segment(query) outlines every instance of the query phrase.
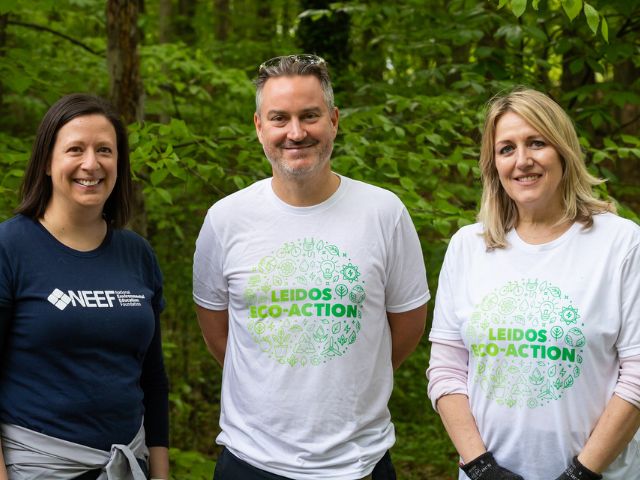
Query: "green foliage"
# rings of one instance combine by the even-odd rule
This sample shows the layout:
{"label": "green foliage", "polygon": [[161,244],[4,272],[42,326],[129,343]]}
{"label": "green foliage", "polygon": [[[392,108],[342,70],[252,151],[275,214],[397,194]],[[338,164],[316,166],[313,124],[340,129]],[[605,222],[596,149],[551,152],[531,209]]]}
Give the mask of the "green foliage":
{"label": "green foliage", "polygon": [[[601,21],[602,22],[601,33],[603,39],[608,43],[608,25],[605,17],[599,13],[595,7],[588,3],[581,0],[561,0],[560,3],[567,17],[572,21],[583,11],[588,27],[595,36]],[[523,15],[527,7],[527,0],[511,0],[511,7],[513,14],[517,17]],[[540,0],[532,0],[532,8],[537,11],[539,8]],[[499,0],[499,9],[505,5],[507,0]]]}
{"label": "green foliage", "polygon": [[[229,2],[227,31],[213,28],[222,13],[214,6],[225,2],[172,2],[173,13],[165,18],[157,2],[147,2],[139,21],[141,70],[145,94],[145,122],[129,126],[132,170],[144,193],[148,235],[163,268],[167,306],[162,318],[166,363],[171,382],[171,454],[174,478],[210,478],[217,451],[214,442],[218,427],[221,370],[206,351],[193,311],[191,295],[191,261],[195,240],[207,209],[217,200],[270,174],[251,121],[254,109],[252,79],[260,62],[275,55],[293,52],[309,38],[314,24],[339,13],[348,15],[348,30],[322,48],[332,51],[345,65],[331,71],[341,116],[333,157],[333,169],[345,175],[395,191],[407,206],[419,232],[433,294],[448,238],[460,227],[474,221],[481,189],[478,158],[483,105],[493,94],[523,83],[551,93],[572,116],[578,129],[590,170],[608,181],[596,189],[601,196],[616,200],[621,214],[640,223],[640,80],[638,58],[640,5],[622,0],[497,0],[415,0],[330,3],[326,8],[305,10],[292,0]],[[28,2],[0,0],[0,16],[7,14],[0,53],[0,217],[8,218],[17,203],[17,191],[38,122],[49,105],[63,94],[83,90],[107,96],[106,40],[104,2],[97,0],[43,0]],[[429,358],[426,338],[398,373],[390,407],[399,435],[392,453],[403,479],[454,478],[457,456],[426,396],[425,370]],[[186,3],[193,4],[193,11],[179,10]],[[171,27],[160,35],[163,22]]]}
{"label": "green foliage", "polygon": [[185,451],[175,448],[170,448],[170,457],[172,461],[172,477],[178,479],[201,480],[210,480],[216,464],[200,453],[195,451]]}
{"label": "green foliage", "polygon": [[24,166],[27,162],[29,145],[25,140],[0,132],[0,211],[6,219],[17,205],[18,201],[18,197],[17,193],[24,173]]}
{"label": "green foliage", "polygon": [[[417,480],[443,478],[457,478],[457,469],[458,457],[445,431],[437,414],[426,399],[426,385],[424,372],[428,363],[430,351],[427,340],[423,339],[420,345],[406,364],[402,365],[395,375],[394,389],[390,403],[390,408],[395,426],[398,443],[392,451],[392,459],[399,471],[399,478],[406,480]],[[443,472],[449,472],[449,476],[445,476]]]}
{"label": "green foliage", "polygon": [[565,12],[570,20],[574,20],[578,16],[582,9],[582,0],[562,0],[562,6]]}

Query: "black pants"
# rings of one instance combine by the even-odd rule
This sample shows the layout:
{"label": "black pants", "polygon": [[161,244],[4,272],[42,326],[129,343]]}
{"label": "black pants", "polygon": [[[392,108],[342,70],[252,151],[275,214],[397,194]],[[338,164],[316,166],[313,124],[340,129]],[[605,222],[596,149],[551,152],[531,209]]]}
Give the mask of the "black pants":
{"label": "black pants", "polygon": [[[280,476],[259,469],[241,460],[233,455],[224,447],[216,464],[213,480],[292,480],[285,477]],[[376,465],[372,473],[372,480],[396,480],[396,474],[391,459],[390,453],[387,451],[380,461]]]}

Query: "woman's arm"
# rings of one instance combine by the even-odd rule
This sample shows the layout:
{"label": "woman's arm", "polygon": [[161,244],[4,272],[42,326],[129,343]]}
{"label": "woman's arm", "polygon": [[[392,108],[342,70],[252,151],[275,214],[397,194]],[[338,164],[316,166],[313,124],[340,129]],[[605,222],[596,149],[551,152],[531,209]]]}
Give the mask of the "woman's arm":
{"label": "woman's arm", "polygon": [[161,342],[159,312],[155,314],[156,330],[144,360],[141,378],[141,384],[144,394],[143,402],[145,409],[144,424],[147,444],[149,448],[149,467],[151,478],[167,480],[169,476],[168,431],[169,427],[168,412],[168,382],[164,366]]}
{"label": "woman's arm", "polygon": [[428,394],[435,408],[440,415],[446,430],[458,452],[466,464],[487,451],[479,432],[470,408],[467,392],[468,362],[469,355],[463,341],[448,341],[432,339],[431,353],[429,367],[426,374],[429,381]]}
{"label": "woman's arm", "polygon": [[612,463],[628,444],[640,427],[640,409],[625,400],[614,394],[597,423],[584,448],[578,456],[578,460],[587,468],[595,472],[602,472]]}
{"label": "woman's arm", "polygon": [[474,418],[471,412],[468,397],[462,394],[451,394],[440,397],[437,401],[437,408],[443,423],[447,432],[464,463],[470,462],[487,451],[479,432]]}
{"label": "woman's arm", "polygon": [[445,428],[464,463],[461,467],[468,477],[474,480],[523,480],[522,477],[500,466],[491,453],[487,451],[470,408],[467,392],[468,360],[469,355],[462,341],[432,340],[430,363],[426,374],[429,381],[428,394],[433,403],[435,409],[439,412]]}
{"label": "woman's arm", "polygon": [[[635,354],[627,355],[621,354],[620,369],[614,393],[605,408],[582,451],[578,455],[578,461],[591,471],[600,473],[608,467],[626,447],[640,426],[640,355]],[[640,265],[640,245],[636,245],[626,257],[620,271],[621,280],[620,307],[623,323],[618,341],[626,347],[622,353],[628,352],[631,345],[638,345],[638,315],[640,311],[640,277],[637,270]]]}
{"label": "woman's arm", "polygon": [[[9,331],[13,313],[11,307],[5,306],[0,306],[0,354],[2,354],[8,333]],[[0,441],[0,480],[8,480],[8,475],[5,464],[3,454],[1,443],[1,438]]]}
{"label": "woman's arm", "polygon": [[[169,456],[167,447],[160,447],[150,447],[149,449],[150,459],[149,457],[150,477],[153,480],[169,480]],[[0,480],[2,480],[1,473],[0,475]]]}
{"label": "woman's arm", "polygon": [[6,466],[4,460],[2,449],[0,443],[0,480],[8,480],[8,474],[6,468]]}

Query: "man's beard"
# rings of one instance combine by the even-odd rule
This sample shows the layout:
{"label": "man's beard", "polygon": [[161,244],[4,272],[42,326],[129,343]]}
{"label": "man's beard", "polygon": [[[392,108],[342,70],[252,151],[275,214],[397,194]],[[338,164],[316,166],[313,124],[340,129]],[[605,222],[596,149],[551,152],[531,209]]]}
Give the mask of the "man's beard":
{"label": "man's beard", "polygon": [[[299,168],[291,165],[289,160],[284,160],[284,155],[271,155],[265,148],[265,154],[273,168],[277,170],[285,176],[293,178],[302,178],[310,175],[322,169],[330,160],[333,147],[333,142],[328,142],[320,150],[315,153],[316,160],[305,168]],[[277,152],[282,153],[282,149],[286,148],[305,147],[311,147],[319,144],[318,140],[309,140],[305,139],[305,141],[299,142],[284,142],[276,147]],[[308,154],[304,154],[298,158],[305,158]],[[293,161],[298,160],[294,157]]]}

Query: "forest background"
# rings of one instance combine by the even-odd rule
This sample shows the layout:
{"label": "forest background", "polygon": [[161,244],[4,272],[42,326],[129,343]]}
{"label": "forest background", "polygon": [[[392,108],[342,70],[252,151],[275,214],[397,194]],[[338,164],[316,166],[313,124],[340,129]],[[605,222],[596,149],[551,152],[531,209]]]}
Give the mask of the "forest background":
{"label": "forest background", "polygon": [[[90,92],[112,99],[128,123],[136,188],[136,212],[131,227],[145,235],[156,250],[164,273],[167,308],[162,317],[164,351],[171,384],[171,451],[173,479],[210,479],[216,459],[221,370],[206,351],[196,322],[191,296],[191,261],[196,237],[207,208],[218,199],[269,175],[270,169],[253,130],[254,90],[251,83],[261,62],[276,55],[303,52],[321,54],[329,63],[342,120],[333,155],[333,168],[340,173],[391,189],[406,203],[419,233],[433,294],[448,239],[460,227],[474,221],[481,186],[477,164],[483,106],[493,94],[524,84],[550,93],[574,118],[590,171],[609,181],[597,189],[602,196],[616,199],[621,215],[640,222],[640,3],[636,0],[409,0],[394,1],[254,0],[0,0],[0,219],[10,218],[37,125],[48,107],[61,96],[72,92]],[[415,353],[398,371],[390,406],[399,438],[392,452],[401,479],[449,479],[455,477],[457,457],[426,397],[425,371],[430,350],[425,337]]]}

